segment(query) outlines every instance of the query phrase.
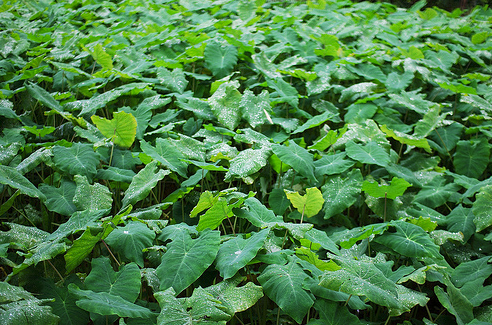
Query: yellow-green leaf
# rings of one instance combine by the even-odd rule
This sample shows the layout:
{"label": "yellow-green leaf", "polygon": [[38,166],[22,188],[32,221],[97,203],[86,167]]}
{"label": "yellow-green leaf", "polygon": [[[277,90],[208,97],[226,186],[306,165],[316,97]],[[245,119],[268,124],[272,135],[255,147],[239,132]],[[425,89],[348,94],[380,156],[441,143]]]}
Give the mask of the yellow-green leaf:
{"label": "yellow-green leaf", "polygon": [[320,190],[314,187],[306,189],[306,194],[302,196],[297,192],[285,190],[287,197],[291,202],[296,209],[303,215],[309,218],[317,214],[321,210],[324,203],[324,199]]}
{"label": "yellow-green leaf", "polygon": [[124,148],[130,147],[133,143],[135,139],[137,126],[137,122],[135,118],[132,114],[121,111],[113,114],[113,118],[114,119],[110,120],[94,115],[91,118],[92,121],[105,137],[111,138],[114,143],[115,144]]}

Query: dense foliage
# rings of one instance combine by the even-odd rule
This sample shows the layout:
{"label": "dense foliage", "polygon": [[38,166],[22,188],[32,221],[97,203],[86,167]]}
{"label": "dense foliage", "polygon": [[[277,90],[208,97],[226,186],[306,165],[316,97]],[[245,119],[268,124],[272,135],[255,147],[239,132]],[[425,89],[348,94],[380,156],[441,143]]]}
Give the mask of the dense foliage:
{"label": "dense foliage", "polygon": [[490,159],[492,128],[492,10],[478,7],[464,15],[460,8],[450,13],[418,2],[407,10],[385,3],[326,1],[300,3],[259,0],[124,0],[117,2],[95,0],[45,1],[3,1],[0,7],[0,274],[0,324],[369,324],[491,324],[492,318],[492,232],[492,180]]}

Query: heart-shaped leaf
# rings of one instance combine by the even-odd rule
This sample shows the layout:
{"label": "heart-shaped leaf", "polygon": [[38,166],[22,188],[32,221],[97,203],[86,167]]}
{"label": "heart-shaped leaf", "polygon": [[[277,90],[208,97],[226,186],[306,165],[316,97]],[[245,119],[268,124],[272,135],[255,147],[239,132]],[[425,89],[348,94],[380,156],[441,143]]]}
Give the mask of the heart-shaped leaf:
{"label": "heart-shaped leaf", "polygon": [[111,139],[115,144],[121,147],[126,148],[130,147],[134,142],[137,130],[137,121],[132,114],[123,111],[119,112],[114,112],[112,121],[95,115],[91,116],[91,119],[104,136]]}

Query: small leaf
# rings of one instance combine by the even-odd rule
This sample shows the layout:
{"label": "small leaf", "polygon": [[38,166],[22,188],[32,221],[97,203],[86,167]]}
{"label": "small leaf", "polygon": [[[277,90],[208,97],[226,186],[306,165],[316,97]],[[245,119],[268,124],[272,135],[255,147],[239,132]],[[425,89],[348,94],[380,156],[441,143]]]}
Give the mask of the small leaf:
{"label": "small leaf", "polygon": [[306,194],[302,196],[297,192],[293,192],[284,190],[288,199],[289,199],[294,207],[303,215],[309,218],[317,214],[323,207],[324,201],[321,191],[317,188],[313,187],[313,188],[306,188]]}
{"label": "small leaf", "polygon": [[362,163],[369,164],[374,164],[385,167],[390,163],[390,159],[389,155],[386,150],[381,147],[380,145],[373,141],[371,141],[365,145],[357,144],[351,140],[346,143],[346,152],[349,157]]}
{"label": "small leaf", "polygon": [[208,69],[210,69],[216,78],[220,79],[230,74],[237,62],[238,51],[234,46],[230,45],[222,45],[216,41],[208,42],[205,48],[204,53],[205,62]]}
{"label": "small leaf", "polygon": [[342,178],[341,176],[334,176],[329,178],[321,188],[325,202],[324,211],[325,209],[325,219],[328,219],[337,214],[343,211],[354,204],[359,196],[361,191],[362,181],[362,175],[359,169],[355,169],[350,172],[346,178]]}
{"label": "small leaf", "polygon": [[407,188],[411,186],[411,184],[400,178],[394,177],[391,181],[390,185],[380,185],[376,182],[370,182],[366,180],[362,185],[362,191],[366,192],[367,194],[376,198],[383,198],[396,199],[396,197],[403,195]]}
{"label": "small leaf", "polygon": [[137,121],[132,114],[121,111],[113,113],[113,120],[108,120],[95,115],[91,116],[91,119],[93,122],[105,137],[109,138],[117,145],[124,148],[129,148],[133,143],[135,139],[137,128]]}

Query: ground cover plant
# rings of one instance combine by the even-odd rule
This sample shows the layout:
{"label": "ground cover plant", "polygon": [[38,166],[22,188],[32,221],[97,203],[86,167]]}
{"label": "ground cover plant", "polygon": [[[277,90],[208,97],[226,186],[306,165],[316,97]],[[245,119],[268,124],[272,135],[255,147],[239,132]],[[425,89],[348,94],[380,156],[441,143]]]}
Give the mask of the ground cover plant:
{"label": "ground cover plant", "polygon": [[324,1],[302,3],[265,1],[126,0],[120,1],[76,0],[68,1],[3,1],[0,7],[0,289],[0,324],[490,324],[492,320],[492,232],[492,184],[490,158],[492,127],[492,39],[492,11],[486,7],[448,12],[418,2],[406,10],[387,3]]}

